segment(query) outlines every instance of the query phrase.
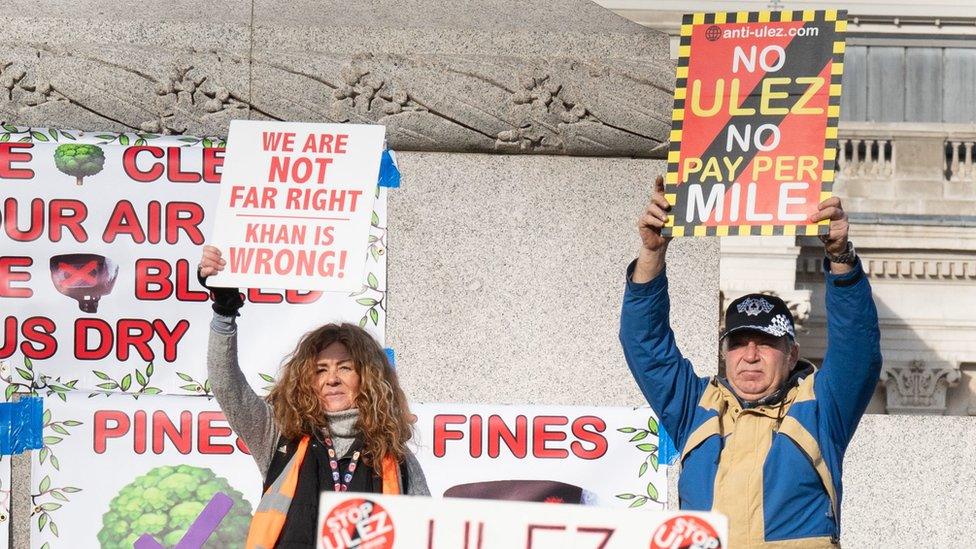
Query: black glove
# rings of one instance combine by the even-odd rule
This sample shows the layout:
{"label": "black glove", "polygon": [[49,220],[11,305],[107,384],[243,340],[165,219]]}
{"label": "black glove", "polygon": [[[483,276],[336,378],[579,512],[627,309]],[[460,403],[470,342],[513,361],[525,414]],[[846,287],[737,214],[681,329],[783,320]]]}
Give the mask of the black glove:
{"label": "black glove", "polygon": [[197,275],[197,279],[202,286],[210,290],[213,300],[212,309],[218,314],[224,316],[240,316],[238,311],[242,307],[244,302],[238,288],[209,287],[206,282],[207,277],[203,277],[198,268]]}

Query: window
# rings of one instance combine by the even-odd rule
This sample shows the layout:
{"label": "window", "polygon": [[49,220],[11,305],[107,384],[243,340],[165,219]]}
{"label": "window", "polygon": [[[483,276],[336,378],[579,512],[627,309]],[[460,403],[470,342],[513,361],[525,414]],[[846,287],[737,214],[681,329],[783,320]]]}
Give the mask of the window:
{"label": "window", "polygon": [[935,41],[918,41],[919,45],[900,46],[886,44],[892,40],[876,40],[884,45],[862,44],[871,40],[850,40],[845,55],[841,118],[847,121],[870,122],[918,122],[959,124],[976,122],[976,48],[940,45]]}

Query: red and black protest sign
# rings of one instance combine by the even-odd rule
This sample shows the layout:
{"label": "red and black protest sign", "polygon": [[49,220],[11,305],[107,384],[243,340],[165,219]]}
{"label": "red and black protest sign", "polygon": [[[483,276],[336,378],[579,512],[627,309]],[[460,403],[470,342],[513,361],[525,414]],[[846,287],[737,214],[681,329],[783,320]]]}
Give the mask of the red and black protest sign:
{"label": "red and black protest sign", "polygon": [[682,23],[665,196],[673,207],[664,233],[673,236],[783,235],[814,235],[826,232],[827,223],[809,224],[809,216],[817,210],[817,204],[830,196],[834,182],[846,12],[834,10],[719,13],[686,15]]}

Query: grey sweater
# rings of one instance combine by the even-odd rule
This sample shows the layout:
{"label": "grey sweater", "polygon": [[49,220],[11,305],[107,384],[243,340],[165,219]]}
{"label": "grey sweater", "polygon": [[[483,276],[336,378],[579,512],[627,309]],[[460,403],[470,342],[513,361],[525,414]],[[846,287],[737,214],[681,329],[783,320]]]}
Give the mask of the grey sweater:
{"label": "grey sweater", "polygon": [[[244,440],[263,477],[266,477],[280,434],[269,403],[257,395],[247,382],[238,362],[237,341],[237,329],[234,317],[227,317],[215,314],[211,326],[207,355],[208,375],[214,394],[232,429]],[[356,410],[328,415],[337,452],[342,456],[356,437],[355,425],[358,418]],[[414,455],[408,451],[406,462],[409,484],[404,494],[430,496],[423,470]]]}

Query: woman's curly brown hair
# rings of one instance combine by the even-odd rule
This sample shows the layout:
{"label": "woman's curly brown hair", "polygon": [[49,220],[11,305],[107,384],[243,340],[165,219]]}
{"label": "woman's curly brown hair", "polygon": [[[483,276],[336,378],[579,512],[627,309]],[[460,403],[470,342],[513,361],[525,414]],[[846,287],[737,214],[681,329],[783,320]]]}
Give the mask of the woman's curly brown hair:
{"label": "woman's curly brown hair", "polygon": [[391,456],[399,463],[403,461],[407,452],[406,445],[412,434],[412,430],[406,397],[398,382],[398,378],[384,351],[372,336],[356,325],[344,323],[340,324],[327,324],[305,334],[284,363],[279,379],[266,398],[272,407],[276,423],[284,437],[292,440],[329,430],[329,424],[321,405],[316,380],[316,360],[319,353],[334,342],[340,342],[348,349],[360,378],[360,388],[355,403],[359,411],[358,428],[363,438],[365,456],[369,456],[371,464],[379,474],[384,456]]}

